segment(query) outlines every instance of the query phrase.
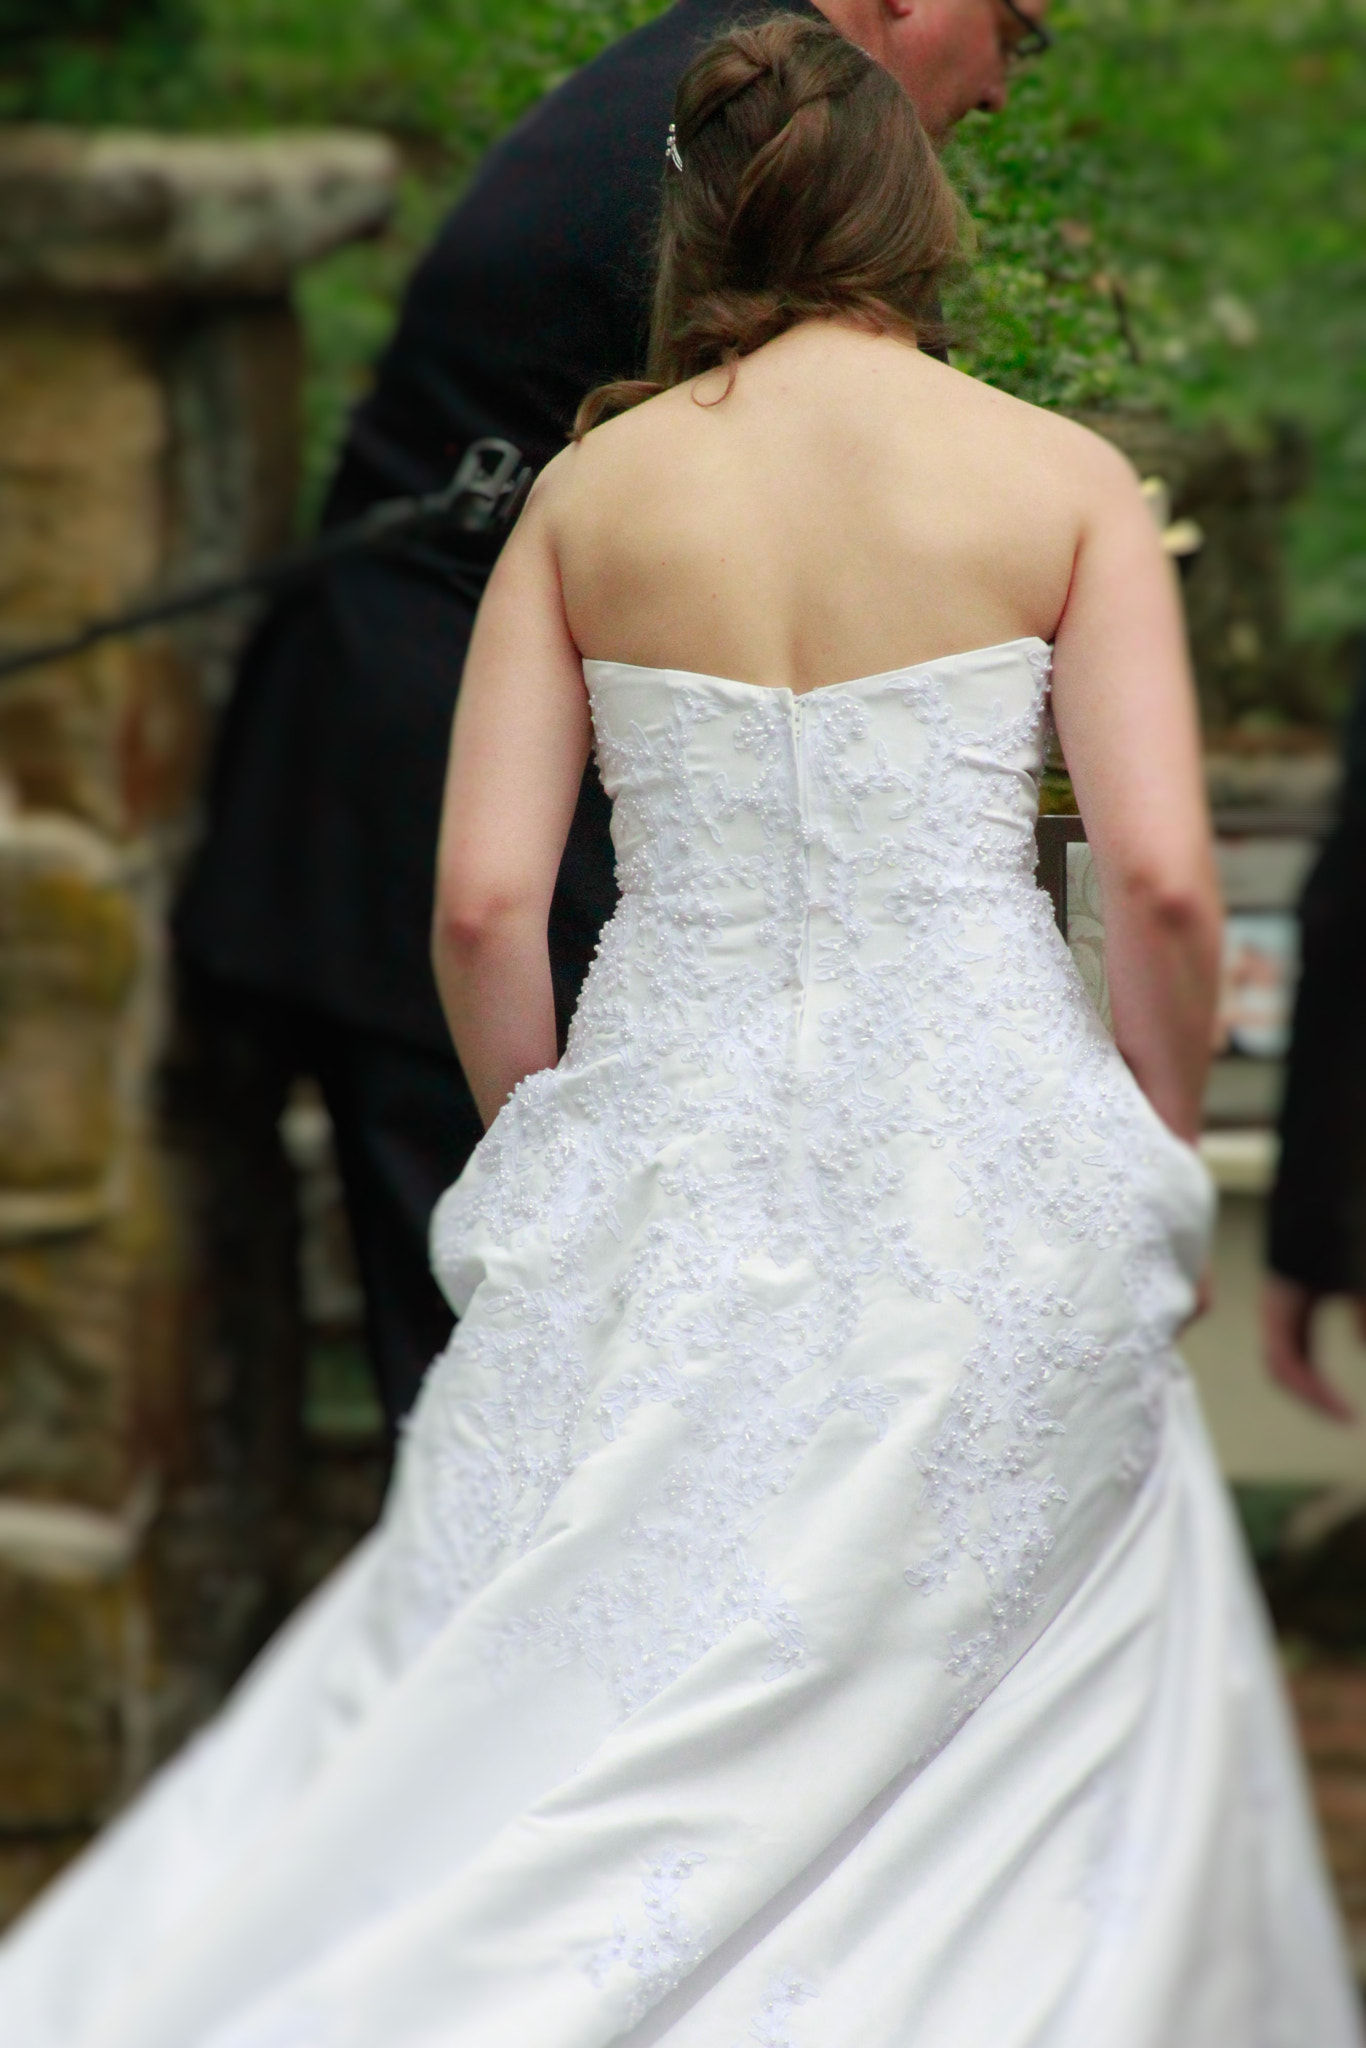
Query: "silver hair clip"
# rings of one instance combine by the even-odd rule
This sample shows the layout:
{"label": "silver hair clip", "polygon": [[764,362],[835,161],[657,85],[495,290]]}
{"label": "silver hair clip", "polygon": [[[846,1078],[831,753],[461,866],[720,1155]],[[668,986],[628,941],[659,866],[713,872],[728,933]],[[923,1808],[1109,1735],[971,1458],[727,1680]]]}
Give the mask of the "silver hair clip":
{"label": "silver hair clip", "polygon": [[676,123],[670,122],[666,144],[666,158],[679,173],[683,171],[683,163],[677,141]]}

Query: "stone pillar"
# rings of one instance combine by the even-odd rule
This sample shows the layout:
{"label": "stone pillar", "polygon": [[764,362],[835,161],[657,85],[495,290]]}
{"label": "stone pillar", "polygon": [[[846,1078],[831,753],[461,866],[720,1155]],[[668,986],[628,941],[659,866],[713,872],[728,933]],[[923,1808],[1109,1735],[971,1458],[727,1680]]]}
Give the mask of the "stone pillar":
{"label": "stone pillar", "polygon": [[[200,1441],[206,1358],[194,1166],[168,1138],[157,1100],[169,1028],[165,911],[191,831],[213,709],[226,684],[240,612],[115,642],[0,685],[0,1920],[110,1812],[211,1697],[234,1634],[252,1599],[217,1524]],[[237,568],[288,539],[296,484],[301,349],[289,284],[298,267],[384,222],[396,167],[383,140],[348,134],[229,141],[0,129],[0,649],[51,636],[183,579]]]}

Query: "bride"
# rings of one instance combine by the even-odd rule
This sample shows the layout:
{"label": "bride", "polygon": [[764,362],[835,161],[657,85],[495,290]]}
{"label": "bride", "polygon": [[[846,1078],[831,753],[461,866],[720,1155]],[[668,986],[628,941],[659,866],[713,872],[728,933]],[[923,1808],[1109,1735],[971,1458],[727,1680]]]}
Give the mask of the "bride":
{"label": "bride", "polygon": [[[0,2036],[8,2048],[1140,2048],[1347,2048],[1361,2039],[1267,1641],[1173,1335],[1193,1309],[1212,1205],[1195,1138],[1216,974],[1217,908],[1179,603],[1134,479],[1109,447],[918,352],[959,227],[953,200],[907,100],[871,60],[817,21],[782,15],[702,51],[682,82],[668,152],[650,383],[599,393],[540,482],[487,592],[456,719],[440,870],[436,965],[457,1048],[491,1129],[434,1220],[435,1267],[463,1320],[425,1385],[381,1527],[269,1650],[215,1723],[35,1909],[0,1951]],[[1091,1010],[1031,874],[1037,769],[1050,703],[1102,877],[1114,1043]],[[558,1067],[545,926],[553,880],[590,743],[612,796],[622,892]]]}

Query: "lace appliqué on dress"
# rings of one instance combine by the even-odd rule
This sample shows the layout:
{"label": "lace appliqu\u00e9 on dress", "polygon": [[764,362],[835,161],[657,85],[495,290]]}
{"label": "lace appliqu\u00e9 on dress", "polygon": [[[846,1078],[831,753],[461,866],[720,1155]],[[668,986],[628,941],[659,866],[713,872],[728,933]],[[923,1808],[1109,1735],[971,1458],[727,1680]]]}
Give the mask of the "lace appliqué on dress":
{"label": "lace appliqu\u00e9 on dress", "polygon": [[597,1988],[606,1990],[619,1970],[628,1970],[636,1978],[627,2003],[624,2025],[629,2028],[643,2018],[659,2000],[684,1980],[709,1951],[707,1931],[691,1927],[678,1907],[678,1894],[693,1871],[707,1860],[701,1853],[670,1848],[662,1852],[651,1864],[640,1889],[643,1918],[630,1927],[623,1916],[616,1919],[612,1935],[584,1961],[583,1969]]}
{"label": "lace appliqu\u00e9 on dress", "polygon": [[784,1970],[769,1983],[761,2008],[750,2023],[742,2040],[734,2044],[734,2048],[767,2048],[801,2048],[790,2025],[797,2009],[815,1999],[817,1994],[813,1987],[790,1970]]}
{"label": "lace appliqu\u00e9 on dress", "polygon": [[[402,1590],[417,1643],[507,1561],[534,1546],[546,1512],[583,1461],[648,1411],[673,1417],[658,1480],[617,1535],[618,1565],[589,1570],[568,1598],[500,1625],[489,1653],[584,1658],[626,1714],[638,1709],[746,1621],[767,1637],[769,1677],[798,1667],[805,1651],[801,1616],[749,1557],[752,1536],[833,1414],[858,1413],[873,1443],[898,1397],[842,1372],[873,1278],[891,1276],[912,1302],[955,1299],[971,1310],[979,1333],[920,1461],[939,1544],[906,1566],[909,1583],[930,1592],[971,1559],[987,1588],[983,1627],[945,1644],[945,1664],[967,1680],[986,1681],[1031,1613],[1064,1492],[1048,1468],[1058,1386],[1116,1361],[1070,1327],[1074,1305],[1020,1277],[1020,1236],[1125,1248],[1134,1322],[1121,1350],[1150,1384],[1147,1419],[1123,1454],[1136,1479],[1153,1457],[1170,1319],[1169,1248],[1144,1177],[1152,1138],[1089,1008],[1032,877],[1033,843],[1018,791],[1037,760],[1049,661],[1035,654],[1028,698],[963,712],[934,668],[885,680],[873,700],[834,689],[799,698],[675,678],[638,692],[618,683],[594,704],[601,768],[613,801],[622,901],[601,942],[560,1069],[522,1084],[437,1216],[435,1250],[449,1277],[486,1241],[540,1276],[474,1286],[468,1315],[423,1395],[438,1412],[408,1446],[431,1520]],[[933,1259],[904,1211],[896,1146],[911,1139],[945,1155],[979,1248],[964,1269]],[[1060,1098],[1034,1101],[1033,1046],[1069,1076]],[[653,1215],[633,1238],[623,1220],[647,1179]],[[785,1298],[767,1275],[796,1275]]]}

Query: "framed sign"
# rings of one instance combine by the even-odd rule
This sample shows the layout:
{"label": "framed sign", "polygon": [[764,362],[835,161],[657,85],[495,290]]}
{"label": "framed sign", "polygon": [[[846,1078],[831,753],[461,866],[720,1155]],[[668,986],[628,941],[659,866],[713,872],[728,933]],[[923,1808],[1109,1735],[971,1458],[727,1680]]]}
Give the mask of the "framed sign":
{"label": "framed sign", "polygon": [[[1226,917],[1217,1049],[1206,1100],[1210,1123],[1238,1129],[1269,1125],[1277,1114],[1283,1063],[1289,1041],[1299,963],[1297,904],[1323,826],[1320,818],[1249,811],[1220,812],[1215,818],[1215,843]],[[1055,918],[1100,1016],[1111,1025],[1103,946],[1103,911],[1084,825],[1077,816],[1042,816],[1037,823],[1037,879],[1051,899]]]}
{"label": "framed sign", "polygon": [[1225,923],[1223,969],[1218,1026],[1218,1049],[1221,1056],[1282,1060],[1288,1051],[1299,956],[1298,921],[1292,909],[1230,910]]}
{"label": "framed sign", "polygon": [[1051,899],[1055,918],[1089,994],[1107,1029],[1112,1026],[1104,959],[1102,907],[1090,849],[1086,842],[1085,828],[1079,815],[1040,815],[1035,829],[1038,854],[1035,878]]}

